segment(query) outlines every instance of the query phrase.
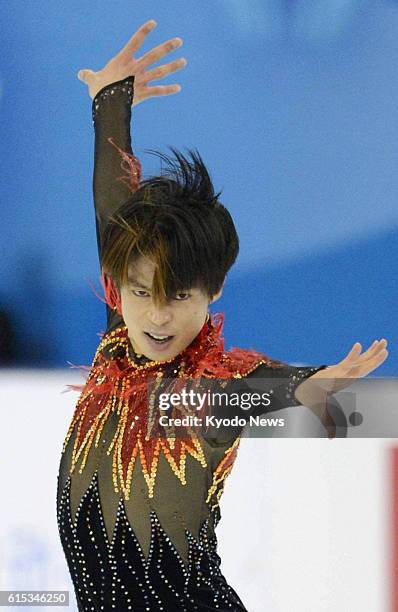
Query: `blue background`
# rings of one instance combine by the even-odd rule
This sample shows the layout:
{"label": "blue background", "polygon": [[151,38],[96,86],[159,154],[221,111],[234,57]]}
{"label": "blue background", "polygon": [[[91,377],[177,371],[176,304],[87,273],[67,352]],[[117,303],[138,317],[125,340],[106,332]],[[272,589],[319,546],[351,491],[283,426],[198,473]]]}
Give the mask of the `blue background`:
{"label": "blue background", "polygon": [[186,56],[189,66],[162,82],[182,84],[179,95],[151,99],[133,108],[132,128],[134,151],[141,159],[145,176],[159,172],[157,161],[143,150],[197,147],[211,171],[216,190],[222,189],[221,201],[231,210],[241,239],[241,254],[229,277],[223,296],[211,309],[224,311],[226,346],[254,347],[289,363],[334,363],[342,359],[356,340],[366,348],[377,337],[389,340],[390,357],[374,374],[397,376],[398,356],[396,323],[398,194],[398,5],[391,1],[340,1],[223,0],[202,3],[183,0],[168,2],[89,1],[71,0],[67,3],[40,0],[30,3],[15,1],[0,4],[0,17],[3,24],[0,84],[2,196],[0,304],[10,312],[16,331],[19,364],[67,367],[67,361],[90,364],[106,321],[104,307],[89,288],[90,280],[100,289],[91,187],[93,142],[90,97],[75,73],[81,68],[100,69],[147,19],[154,18],[159,23],[138,55],[169,38],[180,35],[185,44],[166,59]]}

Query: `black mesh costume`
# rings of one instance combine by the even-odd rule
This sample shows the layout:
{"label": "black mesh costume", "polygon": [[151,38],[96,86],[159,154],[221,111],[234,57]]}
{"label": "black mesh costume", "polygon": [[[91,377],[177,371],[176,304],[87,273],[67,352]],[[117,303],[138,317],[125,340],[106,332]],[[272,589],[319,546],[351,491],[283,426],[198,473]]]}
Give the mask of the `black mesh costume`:
{"label": "black mesh costume", "polygon": [[[127,501],[114,490],[112,479],[114,465],[106,450],[118,426],[119,416],[115,410],[110,412],[97,445],[91,447],[84,469],[70,472],[72,452],[77,432],[77,426],[64,446],[58,475],[57,514],[60,537],[74,585],[79,611],[118,610],[183,612],[232,610],[237,612],[246,610],[238,595],[227,583],[221,572],[215,529],[220,518],[219,503],[224,478],[218,483],[213,474],[228,452],[232,462],[235,456],[238,438],[222,443],[218,440],[202,440],[206,466],[188,455],[186,461],[186,485],[181,483],[162,454],[159,459],[153,496],[149,497],[147,484],[138,459],[132,474],[131,497]],[[95,203],[98,248],[101,260],[101,234],[109,216],[127,200],[129,193],[125,184],[115,179],[121,175],[120,154],[108,141],[109,136],[123,150],[131,153],[130,125],[134,78],[130,77],[106,87],[98,93],[93,102],[93,117],[95,133],[94,199]],[[298,404],[294,394],[295,387],[304,379],[325,366],[296,368],[288,365],[276,370],[261,364],[249,376],[262,378],[280,378],[284,383],[272,389],[275,400],[272,410]],[[107,330],[102,341],[110,338],[111,332],[124,324],[123,319],[107,306]],[[129,362],[141,367],[145,364],[146,357],[138,358],[127,340]]]}

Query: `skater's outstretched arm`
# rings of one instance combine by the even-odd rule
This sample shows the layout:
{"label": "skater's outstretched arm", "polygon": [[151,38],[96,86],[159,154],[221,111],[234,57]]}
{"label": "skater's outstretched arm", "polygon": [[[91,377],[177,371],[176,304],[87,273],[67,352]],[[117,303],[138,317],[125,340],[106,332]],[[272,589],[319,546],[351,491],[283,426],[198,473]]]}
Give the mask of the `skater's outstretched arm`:
{"label": "skater's outstretched arm", "polygon": [[327,396],[348,387],[358,378],[366,376],[380,366],[388,357],[387,340],[383,339],[374,341],[367,350],[362,352],[362,345],[357,341],[344,358],[336,364],[330,365],[296,367],[288,364],[275,368],[265,365],[261,365],[249,375],[253,382],[257,382],[260,389],[268,387],[266,379],[270,380],[273,395],[270,409],[275,410],[296,405],[302,404],[310,408],[319,419],[327,430],[330,438],[336,437],[336,426],[327,410]]}

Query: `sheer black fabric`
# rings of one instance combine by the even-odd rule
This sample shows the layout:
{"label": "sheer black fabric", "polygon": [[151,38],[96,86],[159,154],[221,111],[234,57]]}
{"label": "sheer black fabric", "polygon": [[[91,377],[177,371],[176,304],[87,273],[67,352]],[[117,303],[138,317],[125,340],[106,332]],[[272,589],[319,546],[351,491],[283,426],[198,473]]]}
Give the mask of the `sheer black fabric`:
{"label": "sheer black fabric", "polygon": [[[107,450],[118,426],[118,414],[111,412],[97,444],[92,446],[84,469],[70,472],[72,452],[77,434],[75,429],[62,454],[59,468],[57,498],[57,515],[60,537],[75,589],[79,610],[155,611],[164,610],[168,612],[224,610],[243,611],[247,609],[222,575],[215,528],[220,518],[219,500],[225,481],[217,482],[214,473],[235,441],[231,439],[221,445],[219,440],[203,439],[203,448],[206,461],[206,468],[189,454],[186,459],[186,485],[181,483],[162,454],[159,459],[153,497],[149,497],[147,483],[138,458],[133,473],[130,499],[126,500],[114,490],[112,456]],[[122,149],[131,153],[130,125],[134,78],[129,77],[102,89],[93,101],[93,119],[95,131],[94,196],[98,247],[101,261],[101,235],[109,216],[127,200],[130,192],[125,184],[116,179],[122,175],[120,154],[108,141],[109,136]],[[301,381],[319,368],[298,368],[286,366],[278,371],[261,365],[251,376],[263,379],[280,377],[283,384],[274,386],[275,402],[273,409],[296,405],[294,390]],[[124,324],[123,318],[107,307],[107,333]],[[130,357],[134,358],[134,351],[129,344]]]}

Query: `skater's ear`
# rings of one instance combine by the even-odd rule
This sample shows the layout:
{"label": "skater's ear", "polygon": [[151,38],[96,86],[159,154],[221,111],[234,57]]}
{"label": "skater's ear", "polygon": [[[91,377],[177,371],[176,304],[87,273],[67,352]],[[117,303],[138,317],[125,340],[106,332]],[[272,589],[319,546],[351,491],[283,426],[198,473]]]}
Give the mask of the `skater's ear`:
{"label": "skater's ear", "polygon": [[210,303],[212,303],[216,301],[221,297],[223,290],[224,285],[225,283],[225,279],[221,287],[217,293],[213,295],[211,300]]}

